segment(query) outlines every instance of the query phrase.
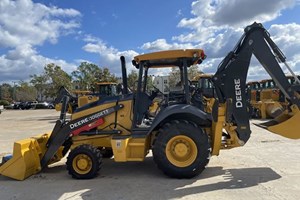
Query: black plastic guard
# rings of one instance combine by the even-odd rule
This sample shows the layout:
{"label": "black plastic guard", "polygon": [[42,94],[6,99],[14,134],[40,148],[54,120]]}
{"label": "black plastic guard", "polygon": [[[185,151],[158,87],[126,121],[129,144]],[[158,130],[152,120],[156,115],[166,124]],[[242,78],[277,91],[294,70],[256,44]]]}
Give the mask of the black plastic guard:
{"label": "black plastic guard", "polygon": [[176,104],[167,107],[161,111],[159,113],[154,120],[148,133],[149,134],[154,130],[161,124],[163,124],[169,121],[177,119],[189,120],[194,122],[200,125],[205,127],[209,127],[211,126],[212,118],[211,114],[206,113],[198,108],[194,106],[185,104]]}

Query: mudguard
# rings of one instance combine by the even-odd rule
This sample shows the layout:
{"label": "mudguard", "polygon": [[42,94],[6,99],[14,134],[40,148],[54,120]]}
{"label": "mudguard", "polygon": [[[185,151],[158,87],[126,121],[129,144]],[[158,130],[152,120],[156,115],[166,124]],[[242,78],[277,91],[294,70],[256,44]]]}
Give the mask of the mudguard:
{"label": "mudguard", "polygon": [[177,105],[172,105],[167,107],[159,112],[158,114],[155,118],[148,133],[149,134],[158,127],[159,127],[159,125],[171,120],[180,119],[189,120],[206,127],[210,127],[212,122],[212,119],[211,114],[205,112],[194,106],[185,104],[175,104]]}

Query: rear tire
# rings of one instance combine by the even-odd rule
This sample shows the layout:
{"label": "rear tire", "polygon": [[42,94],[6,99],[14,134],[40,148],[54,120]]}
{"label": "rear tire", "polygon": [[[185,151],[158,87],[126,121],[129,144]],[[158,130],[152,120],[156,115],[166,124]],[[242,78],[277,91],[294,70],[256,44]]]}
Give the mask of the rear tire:
{"label": "rear tire", "polygon": [[66,163],[68,172],[73,178],[80,179],[89,179],[93,178],[97,176],[102,164],[102,156],[100,150],[90,145],[81,145],[72,150],[69,154],[67,158],[67,162]]}
{"label": "rear tire", "polygon": [[211,150],[208,135],[197,125],[191,122],[175,120],[171,122],[166,124],[160,129],[158,134],[154,142],[152,152],[153,150],[153,155],[154,161],[161,170],[167,175],[174,178],[191,178],[196,176],[200,174],[205,168],[208,163],[210,158],[210,154]]}

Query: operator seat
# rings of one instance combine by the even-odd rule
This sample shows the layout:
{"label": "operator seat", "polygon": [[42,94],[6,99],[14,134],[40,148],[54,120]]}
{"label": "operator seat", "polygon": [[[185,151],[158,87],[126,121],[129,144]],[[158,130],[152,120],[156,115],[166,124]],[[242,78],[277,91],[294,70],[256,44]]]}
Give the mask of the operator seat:
{"label": "operator seat", "polygon": [[152,93],[150,97],[147,93],[143,92],[141,92],[139,98],[141,103],[137,105],[137,110],[135,114],[137,115],[137,124],[141,124],[143,119],[148,112],[149,108],[149,107],[152,103],[153,99],[157,96],[157,93]]}

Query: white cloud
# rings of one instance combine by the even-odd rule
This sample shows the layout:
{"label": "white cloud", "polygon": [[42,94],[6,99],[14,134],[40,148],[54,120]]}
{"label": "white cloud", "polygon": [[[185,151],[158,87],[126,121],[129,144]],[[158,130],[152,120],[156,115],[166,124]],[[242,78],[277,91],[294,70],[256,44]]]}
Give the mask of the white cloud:
{"label": "white cloud", "polygon": [[[274,19],[281,15],[281,11],[285,9],[290,8],[294,6],[296,2],[295,0],[263,0],[265,1],[257,0],[233,0],[229,1],[225,0],[197,0],[192,3],[192,14],[196,16],[196,18],[181,21],[179,26],[185,27],[188,22],[193,22],[197,18],[198,23],[197,25],[201,24],[205,26],[209,26],[213,25],[220,26],[231,26],[240,27],[241,25],[248,24],[256,20],[263,23]],[[201,28],[197,26],[196,28]]]}
{"label": "white cloud", "polygon": [[222,60],[224,58],[207,58],[203,63],[199,65],[199,69],[205,73],[212,74],[214,74],[216,71],[219,64]]}
{"label": "white cloud", "polygon": [[296,53],[300,54],[299,49],[300,51],[300,40],[299,36],[300,30],[300,24],[292,23],[288,24],[275,24],[270,27],[269,31],[273,39],[286,55],[288,57],[292,58],[295,54]]}
{"label": "white cloud", "polygon": [[288,0],[284,1],[280,0],[267,0],[263,1],[259,0],[254,0],[250,1],[246,0],[234,0],[230,1],[224,0],[197,0],[192,3],[192,9],[191,13],[195,16],[189,19],[185,18],[179,22],[178,27],[183,28],[187,28],[193,31],[187,34],[183,34],[173,38],[174,40],[178,40],[182,42],[198,42],[205,43],[207,38],[211,38],[219,34],[219,32],[230,29],[235,30],[236,28],[240,28],[255,21],[261,22],[262,23],[270,21],[274,19],[280,15],[282,10],[289,8],[295,5],[295,0]]}
{"label": "white cloud", "polygon": [[177,12],[176,17],[182,17],[183,15],[183,13],[181,9],[180,8]]}
{"label": "white cloud", "polygon": [[79,12],[73,9],[62,9],[54,7],[48,7],[42,4],[34,3],[30,0],[19,0],[15,1],[9,0],[2,0],[0,4],[0,46],[13,48],[19,45],[27,44],[34,45],[40,45],[47,41],[52,43],[56,43],[59,36],[67,33],[75,28],[77,28],[81,25],[73,18],[80,16]]}
{"label": "white cloud", "polygon": [[[300,54],[300,39],[298,36],[300,32],[300,24],[292,23],[288,23],[290,24],[276,24],[272,25],[269,29],[271,36],[274,41],[282,51],[286,57],[287,59],[287,64],[291,67],[294,72],[295,73],[300,75],[300,60],[299,62]],[[282,63],[282,68],[285,73],[290,74],[285,66]]]}
{"label": "white cloud", "polygon": [[100,67],[106,67],[110,69],[110,71],[118,76],[121,76],[120,57],[120,56],[124,56],[126,60],[126,64],[127,70],[129,73],[134,68],[131,63],[132,58],[137,55],[139,54],[133,50],[129,50],[121,51],[111,46],[109,46],[104,42],[100,39],[90,35],[87,35],[84,39],[84,41],[88,43],[81,48],[87,52],[100,54],[99,55],[100,58],[99,63]]}
{"label": "white cloud", "polygon": [[257,0],[233,0],[229,1],[225,0],[197,0],[192,3],[192,9],[191,13],[196,17],[189,19],[185,18],[181,20],[178,26],[192,29],[201,29],[209,27],[213,27],[213,29],[218,29],[226,27],[239,27],[251,23],[256,20],[262,23],[273,20],[274,19],[281,15],[281,11],[288,8],[295,6],[296,2],[295,0],[263,0],[265,1]]}
{"label": "white cloud", "polygon": [[186,43],[182,44],[176,43],[169,44],[165,39],[158,39],[152,42],[148,42],[142,45],[140,48],[145,50],[152,51],[170,50],[171,49],[178,49],[193,48],[193,45],[190,43]]}
{"label": "white cloud", "polygon": [[[200,67],[203,71],[211,73],[216,71],[217,66],[221,60],[234,46],[243,32],[243,28],[254,21],[263,22],[272,22],[281,15],[283,10],[291,8],[296,5],[299,5],[299,0],[267,0],[263,1],[259,0],[195,0],[191,6],[191,13],[194,17],[181,19],[178,24],[178,28],[186,32],[166,39],[162,38],[147,42],[141,45],[140,49],[145,52],[184,48],[200,48],[204,50],[208,57]],[[35,48],[46,43],[56,43],[61,36],[72,33],[76,30],[79,36],[85,34],[77,29],[80,25],[79,21],[81,16],[79,11],[72,9],[66,9],[35,3],[31,0],[0,0],[0,48],[4,48],[8,52],[0,56],[0,72],[1,80],[20,79],[28,78],[28,74],[21,75],[20,71],[32,74],[42,71],[44,65],[51,61],[62,66],[64,70],[68,71],[73,69],[76,65],[62,60],[58,60],[47,58],[39,53]],[[112,73],[121,74],[119,56],[124,55],[127,60],[127,67],[129,71],[133,68],[131,64],[131,59],[139,53],[133,50],[120,50],[91,35],[87,35],[84,39],[85,45],[81,48],[87,52],[99,54],[99,60],[98,64],[102,67],[109,67]],[[300,39],[296,37],[300,31],[300,25],[295,23],[288,24],[275,24],[271,26],[269,30],[274,40],[283,51],[289,59],[289,63],[295,71],[300,72],[299,52],[300,46]],[[266,76],[261,71],[256,61],[248,72],[251,77],[255,77]],[[182,16],[182,10],[178,10],[178,17]]]}
{"label": "white cloud", "polygon": [[[151,51],[158,50],[162,50],[178,48],[200,48],[204,50],[208,57],[201,66],[202,70],[210,73],[215,72],[219,63],[235,45],[243,33],[243,29],[246,25],[250,25],[255,21],[262,23],[273,21],[280,16],[283,10],[291,8],[299,4],[299,1],[293,0],[267,0],[263,1],[259,0],[234,0],[230,1],[224,0],[197,0],[192,3],[192,7],[191,14],[195,16],[191,18],[183,18],[178,24],[178,28],[190,30],[183,34],[172,36],[172,42],[168,43],[165,39],[159,39],[152,42],[147,42],[141,46],[142,49]],[[273,39],[283,51],[290,60],[290,64],[296,72],[300,72],[300,68],[299,61],[295,58],[299,58],[300,40],[298,36],[300,31],[299,24],[294,23],[290,24],[275,24],[271,26],[269,30]],[[268,75],[255,59],[249,70],[249,76],[253,79],[260,77],[267,77]]]}
{"label": "white cloud", "polygon": [[1,81],[9,80],[28,79],[30,74],[38,73],[42,71],[45,64],[52,62],[62,66],[65,71],[70,70],[74,65],[62,60],[58,60],[47,58],[41,55],[36,51],[35,47],[44,44],[45,42],[49,42],[53,44],[57,42],[60,36],[70,34],[77,28],[80,26],[79,19],[81,15],[79,11],[72,9],[63,9],[52,6],[48,7],[42,4],[32,2],[32,0],[0,0],[0,47],[9,51],[0,56],[0,67]]}
{"label": "white cloud", "polygon": [[45,65],[50,63],[54,63],[62,67],[65,71],[70,72],[76,69],[76,65],[65,62],[67,61],[61,60],[51,59],[38,54],[38,52],[29,45],[25,46],[20,46],[13,50],[11,50],[5,55],[0,56],[0,68],[1,80],[2,82],[14,80],[28,80],[31,75],[36,74],[40,74],[43,70]]}
{"label": "white cloud", "polygon": [[197,0],[192,3],[192,13],[194,17],[189,19],[185,18],[180,21],[178,25],[179,28],[186,28],[191,29],[191,32],[172,37],[174,41],[178,41],[184,43],[196,43],[201,46],[210,48],[212,46],[216,45],[213,50],[209,51],[213,57],[218,56],[214,53],[218,51],[225,52],[222,50],[228,50],[232,42],[242,34],[242,28],[247,25],[257,21],[261,23],[268,22],[281,15],[281,11],[295,5],[295,0],[289,0],[285,1],[279,0],[267,0],[263,1],[259,0],[234,0],[230,1],[224,0]]}

